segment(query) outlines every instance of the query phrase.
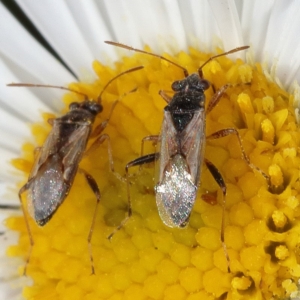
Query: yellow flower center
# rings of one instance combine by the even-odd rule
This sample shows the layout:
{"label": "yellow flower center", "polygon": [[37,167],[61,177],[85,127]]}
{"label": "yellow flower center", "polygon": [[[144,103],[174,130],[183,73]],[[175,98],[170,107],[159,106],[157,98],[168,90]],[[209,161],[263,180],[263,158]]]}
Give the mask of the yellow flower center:
{"label": "yellow flower center", "polygon": [[[218,89],[228,82],[234,85],[225,92],[219,103],[206,117],[207,135],[226,128],[236,128],[242,138],[242,144],[251,163],[270,176],[270,187],[260,172],[252,169],[242,157],[242,152],[237,137],[233,135],[207,141],[205,155],[218,169],[225,181],[227,188],[225,220],[225,242],[229,258],[231,272],[227,273],[227,263],[221,241],[222,192],[207,168],[203,167],[201,184],[188,226],[184,229],[168,228],[159,217],[155,202],[153,166],[145,165],[140,171],[138,167],[129,169],[130,189],[133,215],[123,228],[116,232],[111,241],[106,239],[127,214],[127,196],[126,183],[120,180],[110,172],[106,141],[83,158],[79,166],[90,173],[96,180],[101,192],[101,199],[97,214],[91,242],[96,275],[90,275],[91,269],[87,238],[90,231],[96,199],[82,174],[78,173],[68,196],[52,218],[44,227],[40,227],[28,216],[34,243],[26,273],[33,279],[33,286],[25,287],[23,294],[28,299],[178,299],[265,299],[288,296],[296,290],[297,279],[300,275],[300,261],[299,210],[299,169],[300,161],[298,156],[300,135],[294,113],[294,97],[266,79],[260,65],[250,66],[239,59],[235,63],[226,57],[220,57],[207,64],[203,69],[204,77]],[[161,89],[171,96],[171,83],[183,78],[182,70],[157,58],[141,54],[136,54],[122,60],[112,69],[95,62],[94,69],[99,78],[93,84],[73,83],[71,87],[95,99],[106,83],[120,72],[142,64],[144,69],[124,76],[113,82],[104,93],[102,98],[103,112],[96,118],[95,127],[109,116],[113,102],[125,93],[137,87],[137,91],[122,98],[115,108],[110,121],[104,132],[110,136],[115,170],[123,176],[125,165],[140,155],[141,141],[144,136],[159,134],[166,103],[157,92]],[[7,227],[20,232],[19,244],[8,248],[8,255],[26,257],[30,245],[23,217],[12,217],[7,220]],[[193,72],[211,56],[190,48],[190,54],[182,52],[175,57],[167,57]],[[23,148],[24,158],[14,160],[13,165],[29,175],[34,158],[34,145],[26,143]],[[32,126],[37,145],[42,145],[52,126],[46,123]],[[68,107],[71,102],[83,100],[78,95],[70,93],[63,98]],[[144,150],[145,154],[155,152],[155,144],[147,142]],[[207,104],[214,92],[211,87],[206,93]],[[54,115],[44,114],[45,120]]]}

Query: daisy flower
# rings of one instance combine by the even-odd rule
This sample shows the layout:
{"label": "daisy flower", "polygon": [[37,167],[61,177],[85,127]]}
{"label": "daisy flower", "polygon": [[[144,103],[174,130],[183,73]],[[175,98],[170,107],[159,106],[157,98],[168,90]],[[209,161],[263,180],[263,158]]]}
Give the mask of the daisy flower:
{"label": "daisy flower", "polygon": [[[53,5],[52,1],[27,1],[15,1],[62,62],[47,51],[14,17],[1,2],[0,7],[2,29],[0,33],[1,73],[0,103],[1,217],[5,225],[1,230],[1,299],[163,299],[297,299],[300,273],[299,204],[299,152],[300,134],[298,128],[300,61],[298,36],[300,3],[296,1],[236,1],[231,0],[171,1],[60,1]],[[206,135],[228,128],[237,128],[241,141],[234,135],[207,141],[204,156],[217,167],[228,189],[225,197],[207,168],[203,167],[200,185],[188,226],[183,229],[167,227],[159,216],[155,202],[153,165],[146,165],[141,168],[130,168],[128,176],[133,214],[126,224],[116,231],[111,240],[107,238],[124,219],[128,210],[128,202],[126,180],[110,172],[110,161],[107,154],[107,141],[92,149],[80,162],[80,168],[92,175],[101,192],[101,199],[96,211],[95,224],[91,227],[97,199],[80,171],[77,175],[69,194],[48,223],[40,228],[31,217],[25,204],[25,210],[34,244],[27,264],[30,242],[23,213],[13,207],[19,206],[18,189],[25,184],[37,153],[36,147],[41,147],[52,128],[46,120],[59,117],[67,112],[70,103],[83,101],[83,97],[75,93],[49,88],[5,87],[12,82],[59,85],[70,88],[95,99],[112,78],[129,69],[142,65],[144,69],[118,77],[103,92],[101,103],[103,110],[95,119],[95,128],[109,117],[108,125],[103,132],[110,137],[115,172],[124,176],[126,163],[139,157],[142,137],[159,134],[166,103],[158,93],[161,89],[168,95],[172,95],[170,84],[185,77],[181,69],[159,58],[140,53],[134,53],[104,44],[105,40],[120,42],[161,55],[182,66],[192,73],[213,55],[248,44],[250,49],[215,59],[203,67],[204,76],[213,86],[206,91],[207,104],[217,89],[230,83],[217,105],[206,117]],[[153,143],[145,143],[144,154],[156,152]],[[91,275],[91,256],[96,274]],[[221,231],[224,235],[225,252],[221,240]],[[116,99],[120,100],[111,114]],[[86,240],[92,231],[90,244]],[[22,275],[26,265],[26,276]]]}

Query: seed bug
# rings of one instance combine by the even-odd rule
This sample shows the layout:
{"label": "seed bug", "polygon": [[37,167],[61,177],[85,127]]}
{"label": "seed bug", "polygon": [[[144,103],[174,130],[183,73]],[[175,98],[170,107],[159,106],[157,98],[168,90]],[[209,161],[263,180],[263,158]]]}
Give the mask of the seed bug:
{"label": "seed bug", "polygon": [[[119,77],[128,73],[142,69],[143,65],[125,71],[112,78],[104,87],[96,100],[90,99],[84,94],[68,88],[58,86],[25,84],[8,84],[8,86],[19,87],[44,87],[57,88],[70,91],[83,96],[85,100],[81,102],[74,102],[70,104],[68,113],[59,118],[49,119],[48,122],[52,125],[52,129],[42,147],[38,148],[33,166],[27,182],[19,191],[19,197],[25,220],[30,242],[30,248],[24,270],[24,275],[26,274],[26,270],[34,243],[22,198],[22,193],[27,192],[27,196],[28,210],[31,217],[35,220],[38,225],[43,226],[47,224],[67,196],[73,184],[77,171],[83,174],[86,179],[88,184],[95,195],[97,200],[87,241],[88,243],[92,274],[94,274],[94,264],[93,260],[91,242],[98,205],[101,197],[100,191],[95,179],[87,172],[79,167],[79,164],[85,154],[107,140],[111,171],[114,172],[109,135],[101,133],[106,127],[118,100],[113,104],[108,118],[95,128],[92,134],[92,127],[96,117],[103,109],[101,102],[101,98],[103,93],[110,84]],[[87,144],[90,138],[96,138],[88,150],[86,150]]]}
{"label": "seed bug", "polygon": [[[206,139],[215,139],[233,134],[237,137],[243,158],[251,168],[260,172],[267,180],[269,185],[269,176],[251,163],[244,150],[239,132],[234,128],[229,128],[218,131],[207,137],[205,135],[206,116],[217,104],[227,89],[233,85],[226,84],[216,91],[205,109],[205,91],[211,86],[210,82],[203,77],[203,67],[209,62],[219,57],[249,48],[249,46],[239,47],[211,57],[200,66],[197,73],[189,74],[187,69],[162,56],[114,42],[105,42],[109,44],[160,58],[182,69],[184,74],[184,79],[173,82],[171,87],[174,92],[173,98],[169,96],[163,91],[159,91],[160,96],[168,103],[164,110],[164,115],[160,136],[148,136],[142,140],[142,153],[140,157],[128,163],[125,169],[127,178],[128,208],[128,215],[109,237],[111,238],[116,231],[123,227],[132,214],[128,175],[129,168],[157,161],[157,182],[155,186],[156,200],[159,214],[164,224],[170,227],[183,228],[187,226],[195,202],[200,179],[203,161],[221,189],[223,196],[223,211],[221,223],[221,241],[227,261],[227,267],[229,272],[229,260],[224,239],[224,218],[226,199],[226,184],[221,174],[214,164],[204,157]],[[143,145],[145,141],[156,141],[159,150],[155,153],[143,155]]]}

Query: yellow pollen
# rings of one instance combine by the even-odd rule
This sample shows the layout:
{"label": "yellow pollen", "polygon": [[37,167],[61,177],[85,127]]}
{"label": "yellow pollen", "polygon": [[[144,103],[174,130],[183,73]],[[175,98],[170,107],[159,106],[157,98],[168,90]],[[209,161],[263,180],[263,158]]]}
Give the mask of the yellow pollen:
{"label": "yellow pollen", "polygon": [[269,167],[269,174],[271,178],[271,182],[273,186],[277,187],[282,185],[283,183],[283,175],[280,166],[276,165],[278,164],[274,164]]}
{"label": "yellow pollen", "polygon": [[297,154],[297,150],[294,148],[285,148],[287,149],[283,149],[283,158],[295,158]]}
{"label": "yellow pollen", "polygon": [[275,136],[275,130],[270,120],[269,119],[265,119],[262,123],[261,125],[263,134],[263,140],[267,142],[268,142],[273,145]]}
{"label": "yellow pollen", "polygon": [[297,291],[297,284],[296,284],[290,279],[286,279],[288,280],[284,280],[282,283],[283,288],[288,292],[291,293]]}
{"label": "yellow pollen", "polygon": [[292,209],[294,209],[299,206],[299,198],[298,200],[295,196],[292,196],[288,197],[288,198],[285,203],[286,203],[286,205]]}
{"label": "yellow pollen", "polygon": [[[107,140],[83,157],[79,167],[92,175],[101,191],[101,197],[92,234],[91,247],[96,275],[91,275],[90,253],[87,240],[97,199],[80,171],[76,176],[69,194],[48,223],[40,228],[31,217],[25,205],[34,244],[27,268],[27,276],[31,278],[34,284],[24,287],[23,296],[27,299],[76,299],[80,300],[117,299],[180,299],[195,300],[234,299],[284,299],[295,293],[300,275],[299,224],[300,158],[299,154],[300,132],[294,113],[295,98],[267,79],[260,64],[249,65],[238,59],[235,63],[227,57],[220,57],[208,63],[203,69],[204,78],[217,90],[229,82],[230,86],[224,93],[219,102],[205,118],[207,136],[224,129],[224,137],[206,140],[204,157],[213,163],[223,178],[227,189],[226,198],[204,163],[202,168],[201,182],[188,226],[182,229],[166,227],[160,218],[156,205],[154,187],[155,163],[129,169],[130,191],[132,206],[132,218],[108,241],[108,237],[127,215],[128,204],[126,182],[118,178],[125,175],[125,164],[141,156],[141,140],[146,136],[159,134],[163,116],[163,109],[167,104],[158,93],[161,89],[171,98],[173,94],[171,87],[173,81],[184,79],[182,70],[171,64],[154,57],[143,54],[135,54],[118,61],[113,68],[94,62],[93,67],[98,79],[93,83],[74,83],[69,86],[94,99],[112,77],[130,68],[143,65],[144,69],[123,76],[114,81],[102,95],[103,110],[96,118],[93,129],[108,118],[114,101],[119,100],[103,133],[109,134],[115,171],[121,176],[116,176],[109,171]],[[48,119],[58,117],[67,112],[70,102],[80,102],[84,99],[73,92],[63,96],[66,107],[58,116],[48,113],[43,114],[44,122],[33,125],[32,130],[36,143],[27,143],[22,146],[23,156],[13,161],[13,165],[26,174],[20,187],[26,182],[36,155],[34,148],[42,146],[51,128]],[[20,233],[19,244],[10,246],[7,251],[7,255],[21,257],[26,260],[29,249],[29,241],[23,216],[12,216],[6,222],[7,227]],[[168,58],[194,72],[212,55],[191,48],[189,53],[182,52],[173,57],[165,54]],[[144,154],[156,153],[156,142],[146,141],[144,145]],[[243,151],[235,134],[228,134],[227,128],[236,128],[241,138]],[[207,105],[215,92],[211,86],[205,93]],[[222,231],[223,203],[225,203],[224,226]],[[230,272],[228,272],[226,254],[229,258]],[[25,263],[23,261],[19,271],[21,276]],[[137,87],[136,92],[121,96]],[[87,148],[96,140],[92,136]],[[268,183],[264,175],[271,177]],[[220,238],[224,233],[224,245]],[[26,192],[23,197],[26,203]]]}
{"label": "yellow pollen", "polygon": [[279,260],[283,260],[287,258],[290,254],[289,251],[287,247],[283,245],[281,245],[277,247],[276,246],[275,255]]}
{"label": "yellow pollen", "polygon": [[279,211],[275,211],[272,215],[272,218],[274,223],[277,228],[281,228],[285,226],[287,222],[287,219],[283,212]]}
{"label": "yellow pollen", "polygon": [[247,277],[243,276],[241,277],[235,277],[232,281],[231,283],[233,288],[239,290],[244,290],[248,289],[251,285],[251,280]]}
{"label": "yellow pollen", "polygon": [[262,98],[262,108],[265,113],[268,114],[272,113],[274,110],[274,101],[272,97],[268,96]]}
{"label": "yellow pollen", "polygon": [[254,108],[253,108],[251,100],[248,94],[242,93],[238,96],[237,103],[239,104],[240,108],[245,114],[250,113],[248,114],[253,114],[254,112]]}

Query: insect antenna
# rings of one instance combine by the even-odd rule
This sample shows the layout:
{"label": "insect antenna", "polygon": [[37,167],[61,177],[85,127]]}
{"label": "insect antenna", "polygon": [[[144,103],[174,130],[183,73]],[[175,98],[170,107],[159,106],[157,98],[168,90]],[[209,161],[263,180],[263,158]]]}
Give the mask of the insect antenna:
{"label": "insect antenna", "polygon": [[40,87],[53,88],[65,90],[70,91],[76,93],[85,97],[85,99],[88,99],[88,96],[85,94],[80,92],[73,89],[71,89],[66,87],[51,85],[38,84],[22,83],[9,83],[11,84],[7,84],[7,86],[12,87]]}
{"label": "insect antenna", "polygon": [[[88,96],[85,94],[70,88],[65,87],[61,86],[51,85],[41,84],[21,83],[9,83],[11,84],[7,84],[7,86],[12,87],[40,87],[53,88],[65,90],[76,93],[85,97],[86,100],[88,100]],[[144,68],[143,66],[139,66],[127,70],[117,75],[108,81],[102,90],[97,98],[97,102],[99,103],[101,102],[101,98],[103,93],[106,89],[113,81],[122,76],[125,74],[139,70]]]}
{"label": "insect antenna", "polygon": [[183,70],[185,78],[189,76],[187,69],[182,66],[178,64],[173,61],[170,60],[163,56],[153,53],[128,46],[124,44],[110,41],[105,41],[105,43],[111,45],[129,50],[146,54],[159,58],[168,62],[174,65]]}
{"label": "insect antenna", "polygon": [[230,54],[247,49],[251,46],[240,46],[242,47],[238,47],[226,52],[216,55],[213,56],[206,60],[198,69],[199,77],[202,78],[203,78],[203,74],[202,70],[205,65],[216,58]]}
{"label": "insect antenna", "polygon": [[[102,99],[102,95],[106,89],[111,83],[112,82],[118,78],[128,73],[136,71],[144,68],[144,66],[137,66],[139,67],[135,67],[122,72],[117,75],[109,80],[103,88],[98,97],[97,98],[97,102],[100,103]],[[132,92],[131,90],[129,93]],[[134,90],[136,90],[135,88]]]}

